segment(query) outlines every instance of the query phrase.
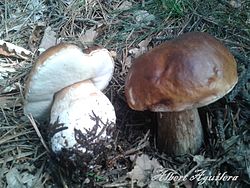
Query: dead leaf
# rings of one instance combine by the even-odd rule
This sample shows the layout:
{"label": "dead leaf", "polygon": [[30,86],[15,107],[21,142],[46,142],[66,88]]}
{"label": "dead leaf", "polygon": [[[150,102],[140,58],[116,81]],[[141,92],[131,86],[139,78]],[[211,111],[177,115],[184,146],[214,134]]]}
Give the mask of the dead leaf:
{"label": "dead leaf", "polygon": [[131,8],[132,7],[132,3],[128,1],[123,1],[118,7],[117,9],[120,10],[127,10]]}
{"label": "dead leaf", "polygon": [[134,11],[134,16],[136,21],[141,24],[144,25],[149,25],[155,20],[155,16],[152,14],[151,14],[144,10],[139,10],[135,12]]}
{"label": "dead leaf", "polygon": [[131,60],[132,60],[131,56],[128,56],[128,58],[127,56],[122,64],[122,69],[120,74],[123,75],[127,74],[127,73],[131,66]]}
{"label": "dead leaf", "polygon": [[21,180],[18,170],[16,168],[12,168],[6,175],[7,184],[8,184],[7,188],[9,188],[20,187],[20,188],[24,187],[24,184],[23,186],[21,182],[20,178]]}
{"label": "dead leaf", "polygon": [[148,52],[148,46],[151,40],[151,38],[146,38],[146,39],[142,41],[138,44],[139,48],[133,48],[129,50],[129,53],[133,55],[134,58],[136,58],[141,55],[145,53],[147,50]]}
{"label": "dead leaf", "polygon": [[154,159],[149,159],[148,155],[146,155],[144,154],[138,157],[137,157],[134,168],[133,169],[131,172],[128,172],[128,175],[131,179],[136,180],[137,180],[137,184],[139,187],[143,187],[151,182],[151,175],[158,169],[162,168],[162,167],[157,160],[158,159],[152,158]]}
{"label": "dead leaf", "polygon": [[56,45],[57,41],[56,34],[57,33],[53,31],[51,27],[47,27],[44,32],[44,34],[40,45],[38,50],[40,54],[41,53],[44,52],[44,51],[53,46]]}
{"label": "dead leaf", "polygon": [[46,26],[44,22],[39,22],[34,28],[31,35],[30,34],[29,41],[29,48],[34,52],[37,48],[39,45],[40,41],[41,41],[44,30],[44,29]]}
{"label": "dead leaf", "polygon": [[[17,68],[22,66],[23,65],[25,61],[11,61],[9,58],[9,61],[0,62],[0,93],[1,93],[3,89],[1,88],[5,88],[4,90],[6,90],[6,87],[8,85],[11,83],[13,83],[10,85],[14,85],[15,84],[12,78],[16,73],[17,72]],[[16,89],[16,86],[12,86],[15,87]]]}
{"label": "dead leaf", "polygon": [[15,188],[17,187],[21,188],[32,187],[33,182],[35,177],[33,175],[26,172],[20,173],[15,167],[11,169],[6,175],[7,184],[8,184],[7,188]]}
{"label": "dead leaf", "polygon": [[142,51],[141,53],[140,48],[133,48],[129,50],[129,54],[133,55],[134,58],[135,56],[135,58],[142,54]]}
{"label": "dead leaf", "polygon": [[241,6],[241,0],[232,0],[228,3],[234,8],[240,8]]}
{"label": "dead leaf", "polygon": [[117,55],[116,51],[111,50],[110,53],[111,57],[115,59],[116,57],[117,59]]}
{"label": "dead leaf", "polygon": [[0,75],[4,73],[11,72],[16,72],[16,70],[13,66],[13,64],[4,63],[0,63]]}
{"label": "dead leaf", "polygon": [[27,59],[31,57],[33,55],[32,52],[19,46],[13,44],[2,40],[0,40],[0,55],[2,55],[8,57],[15,57],[23,59]]}
{"label": "dead leaf", "polygon": [[32,188],[34,187],[41,188],[43,187],[42,183],[41,174],[39,171],[34,175],[30,173],[27,169],[18,169],[17,167],[13,167],[15,168],[10,169],[6,175],[7,188]]}
{"label": "dead leaf", "polygon": [[11,89],[6,87],[6,86],[8,83],[9,78],[8,80],[10,74],[16,72],[16,69],[12,66],[14,66],[13,64],[5,63],[0,63],[0,93],[5,92],[6,88],[7,90],[9,89]]}
{"label": "dead leaf", "polygon": [[196,155],[193,157],[193,161],[200,165],[203,163],[204,163],[205,159],[203,155]]}
{"label": "dead leaf", "polygon": [[150,37],[146,38],[146,39],[141,41],[138,45],[141,49],[142,48],[147,49],[149,44],[151,41],[152,40],[151,37]]}
{"label": "dead leaf", "polygon": [[99,34],[95,31],[95,27],[90,28],[89,30],[85,30],[87,31],[82,35],[79,37],[82,43],[89,44],[93,44],[94,42],[94,41],[98,35]]}

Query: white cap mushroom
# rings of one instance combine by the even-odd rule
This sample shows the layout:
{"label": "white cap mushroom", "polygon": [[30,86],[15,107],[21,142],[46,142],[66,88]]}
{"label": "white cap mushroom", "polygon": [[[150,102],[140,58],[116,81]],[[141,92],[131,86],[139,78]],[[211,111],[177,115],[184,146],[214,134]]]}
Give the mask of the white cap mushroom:
{"label": "white cap mushroom", "polygon": [[75,45],[71,44],[60,44],[50,48],[43,53],[39,57],[34,66],[27,81],[25,90],[24,111],[25,114],[32,114],[36,119],[40,119],[48,117],[49,113],[52,103],[54,94],[65,87],[80,81],[91,79],[97,88],[101,90],[105,88],[108,84],[112,76],[114,67],[114,63],[111,55],[108,50],[102,48],[98,48],[93,50],[88,53],[84,53],[82,49]]}
{"label": "white cap mushroom", "polygon": [[[82,152],[91,152],[91,149],[86,147],[92,144],[97,143],[100,141],[107,141],[110,137],[107,132],[113,128],[115,124],[116,118],[114,108],[108,98],[99,90],[98,90],[90,80],[77,83],[67,87],[55,94],[54,101],[51,110],[50,122],[51,126],[50,128],[51,146],[52,150],[56,153],[60,153],[64,149],[70,150],[73,149]],[[87,141],[86,145],[84,145],[84,141]],[[84,137],[84,140],[78,137]],[[78,143],[78,139],[80,140]]]}

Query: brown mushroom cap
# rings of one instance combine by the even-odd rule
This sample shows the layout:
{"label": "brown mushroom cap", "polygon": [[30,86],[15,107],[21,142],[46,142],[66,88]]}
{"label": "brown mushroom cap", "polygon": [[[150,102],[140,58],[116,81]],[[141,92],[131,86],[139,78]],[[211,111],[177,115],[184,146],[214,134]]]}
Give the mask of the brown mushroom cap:
{"label": "brown mushroom cap", "polygon": [[135,59],[127,76],[125,87],[125,94],[129,105],[132,109],[139,110],[166,111],[180,111],[203,106],[211,103],[226,95],[234,86],[238,81],[236,62],[231,53],[217,40],[208,34],[199,32],[192,32],[181,35],[175,39],[162,44]]}

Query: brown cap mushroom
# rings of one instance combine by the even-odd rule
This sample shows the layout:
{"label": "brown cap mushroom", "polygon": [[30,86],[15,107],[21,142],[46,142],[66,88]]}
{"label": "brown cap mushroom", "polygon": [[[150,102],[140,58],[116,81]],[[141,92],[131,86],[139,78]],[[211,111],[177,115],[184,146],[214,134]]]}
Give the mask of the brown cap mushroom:
{"label": "brown cap mushroom", "polygon": [[[219,99],[232,90],[237,82],[237,69],[235,59],[231,54],[218,40],[206,33],[196,32],[191,32],[178,37],[175,39],[162,44],[135,59],[127,76],[125,87],[125,93],[129,106],[135,110],[151,110],[157,112],[172,112],[170,113],[162,113],[158,114],[159,125],[158,134],[158,145],[160,149],[168,153],[175,154],[182,154],[188,152],[194,153],[200,147],[202,140],[202,131],[198,114],[196,108],[209,104]],[[192,141],[193,137],[196,137],[196,140]],[[168,118],[171,113],[171,119]]]}
{"label": "brown cap mushroom", "polygon": [[27,114],[31,113],[36,119],[40,119],[48,117],[52,102],[54,94],[65,87],[80,81],[91,79],[97,88],[101,90],[105,88],[108,84],[112,76],[114,67],[114,63],[112,58],[108,50],[101,48],[91,50],[90,49],[88,53],[84,53],[82,49],[75,45],[71,44],[60,44],[50,48],[40,55],[35,64],[30,74],[26,84],[25,90],[24,109],[24,113]]}

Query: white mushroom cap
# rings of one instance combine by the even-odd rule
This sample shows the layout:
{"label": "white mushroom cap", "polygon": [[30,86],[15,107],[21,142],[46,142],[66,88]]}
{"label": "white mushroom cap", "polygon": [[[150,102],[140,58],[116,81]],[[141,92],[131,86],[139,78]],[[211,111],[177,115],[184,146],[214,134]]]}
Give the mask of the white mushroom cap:
{"label": "white mushroom cap", "polygon": [[54,94],[58,91],[65,87],[80,81],[91,79],[97,88],[101,90],[105,88],[108,84],[112,77],[113,72],[114,68],[114,63],[112,58],[108,50],[100,48],[90,51],[90,53],[84,53],[81,48],[75,45],[71,44],[60,44],[51,48],[50,48],[40,55],[33,68],[27,81],[25,90],[24,113],[27,114],[31,113],[36,119],[40,119],[48,117]]}
{"label": "white mushroom cap", "polygon": [[[59,153],[63,149],[76,149],[80,151],[85,152],[86,148],[80,144],[77,143],[76,136],[76,130],[81,131],[81,135],[85,136],[90,140],[88,144],[98,142],[98,140],[106,140],[110,138],[107,134],[107,129],[109,130],[113,128],[115,124],[116,118],[114,108],[108,98],[99,90],[95,87],[91,81],[83,81],[72,85],[65,88],[56,94],[54,100],[51,110],[50,124],[51,142],[51,148],[55,153]],[[93,134],[93,130],[97,131]],[[98,120],[94,118],[97,116]],[[87,132],[92,132],[91,134]]]}

